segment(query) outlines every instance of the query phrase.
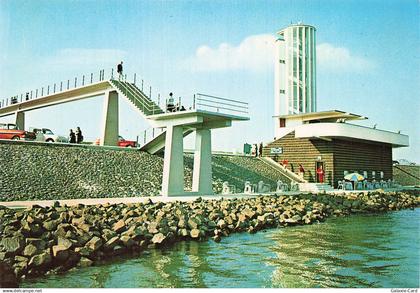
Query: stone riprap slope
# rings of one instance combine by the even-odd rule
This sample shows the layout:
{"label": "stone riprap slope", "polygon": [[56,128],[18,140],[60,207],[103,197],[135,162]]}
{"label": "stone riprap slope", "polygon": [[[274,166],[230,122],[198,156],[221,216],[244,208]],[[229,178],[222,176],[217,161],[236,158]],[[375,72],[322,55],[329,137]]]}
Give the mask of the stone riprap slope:
{"label": "stone riprap slope", "polygon": [[419,191],[409,192],[336,195],[317,194],[304,194],[292,196],[263,196],[252,198],[209,200],[198,199],[192,202],[148,203],[85,206],[81,205],[70,207],[57,205],[45,208],[37,206],[24,210],[16,210],[0,207],[0,268],[7,272],[8,279],[2,281],[9,284],[24,277],[43,275],[48,271],[55,272],[62,272],[76,266],[90,266],[101,260],[124,253],[135,253],[146,249],[169,245],[177,241],[188,240],[204,240],[211,236],[216,242],[232,233],[246,231],[253,234],[260,229],[317,223],[330,216],[338,216],[366,212],[377,212],[418,207],[420,203]]}
{"label": "stone riprap slope", "polygon": [[[142,152],[109,150],[107,149],[42,145],[0,145],[0,201],[17,200],[50,199],[113,197],[138,196],[147,196],[156,195],[161,186],[162,176],[163,160],[159,157]],[[186,177],[191,177],[191,170],[185,170]]]}
{"label": "stone riprap slope", "polygon": [[408,165],[395,165],[397,166],[393,166],[393,177],[396,182],[404,186],[420,186],[420,166],[416,165],[412,166]]}
{"label": "stone riprap slope", "polygon": [[[161,157],[134,150],[116,150],[101,148],[47,144],[41,145],[0,143],[0,201],[33,200],[37,199],[44,200],[84,198],[151,196],[158,195],[161,189],[163,161]],[[221,193],[223,181],[228,181],[242,191],[244,187],[244,182],[248,180],[255,184],[261,180],[271,185],[275,190],[277,180],[282,178],[280,173],[255,158],[230,156],[213,155],[213,188],[216,193]],[[184,173],[186,189],[191,189],[192,181],[192,155],[186,155]]]}

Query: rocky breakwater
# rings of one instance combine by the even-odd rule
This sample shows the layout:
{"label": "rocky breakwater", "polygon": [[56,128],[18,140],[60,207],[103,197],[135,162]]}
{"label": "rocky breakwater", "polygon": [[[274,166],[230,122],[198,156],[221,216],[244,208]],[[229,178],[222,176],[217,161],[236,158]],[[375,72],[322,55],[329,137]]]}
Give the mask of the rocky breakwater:
{"label": "rocky breakwater", "polygon": [[210,237],[219,242],[224,237],[235,232],[245,232],[254,233],[262,229],[285,226],[317,223],[330,216],[339,216],[353,213],[387,211],[420,206],[419,192],[377,193],[367,194],[337,195],[317,194],[305,194],[290,196],[263,196],[252,198],[209,200],[198,199],[190,202],[153,202],[133,204],[109,204],[89,206],[61,206],[57,203],[50,207],[35,206],[25,210],[16,210],[0,207],[0,276],[7,276],[1,285],[13,284],[13,280],[53,273],[60,273],[78,266],[83,267],[92,265],[107,258],[124,253],[137,253],[149,248],[159,247],[183,240],[204,240]]}

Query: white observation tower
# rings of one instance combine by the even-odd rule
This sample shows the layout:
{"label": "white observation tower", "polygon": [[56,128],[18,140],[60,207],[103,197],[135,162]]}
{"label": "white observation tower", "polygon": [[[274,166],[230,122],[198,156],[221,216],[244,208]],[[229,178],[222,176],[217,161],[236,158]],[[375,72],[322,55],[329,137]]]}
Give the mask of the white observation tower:
{"label": "white observation tower", "polygon": [[[298,23],[287,27],[277,32],[275,70],[275,116],[316,112],[316,50],[315,27]],[[279,126],[279,122],[276,118],[276,130]]]}

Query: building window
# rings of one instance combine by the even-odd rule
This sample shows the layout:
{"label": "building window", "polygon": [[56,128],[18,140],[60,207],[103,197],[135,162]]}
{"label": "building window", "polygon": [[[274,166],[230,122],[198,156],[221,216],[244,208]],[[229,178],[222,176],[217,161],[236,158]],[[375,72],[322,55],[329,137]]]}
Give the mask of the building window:
{"label": "building window", "polygon": [[367,171],[363,171],[363,175],[366,180],[368,177],[368,172]]}
{"label": "building window", "polygon": [[285,60],[281,59],[280,58],[279,63],[284,64],[285,64]]}
{"label": "building window", "polygon": [[372,171],[372,179],[375,179],[376,175],[376,172],[374,171]]}
{"label": "building window", "polygon": [[286,119],[284,118],[280,118],[280,120],[279,118],[280,128],[282,128],[286,127]]}
{"label": "building window", "polygon": [[280,92],[280,94],[285,94],[285,90],[281,89]]}
{"label": "building window", "polygon": [[349,172],[348,171],[344,171],[343,174],[343,176],[346,176]]}
{"label": "building window", "polygon": [[380,178],[383,179],[384,177],[384,172],[382,171],[380,171]]}

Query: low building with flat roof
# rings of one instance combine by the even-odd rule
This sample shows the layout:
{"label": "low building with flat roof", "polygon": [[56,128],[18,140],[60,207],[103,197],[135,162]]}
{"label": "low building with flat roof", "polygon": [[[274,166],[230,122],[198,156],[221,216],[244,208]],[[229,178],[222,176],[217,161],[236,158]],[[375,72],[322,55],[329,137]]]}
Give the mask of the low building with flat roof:
{"label": "low building with flat roof", "polygon": [[[299,173],[300,165],[304,168],[304,180],[315,183],[323,181],[337,188],[338,181],[342,180],[347,173],[357,172],[370,181],[376,181],[392,179],[392,148],[409,146],[409,136],[402,134],[348,123],[348,121],[368,119],[364,116],[337,110],[326,111],[289,115],[282,115],[274,117],[279,126],[276,130],[275,140],[267,144],[263,149],[263,156],[269,157],[281,164],[285,165],[290,170],[295,173]],[[322,179],[317,172],[320,167],[323,171]]]}

